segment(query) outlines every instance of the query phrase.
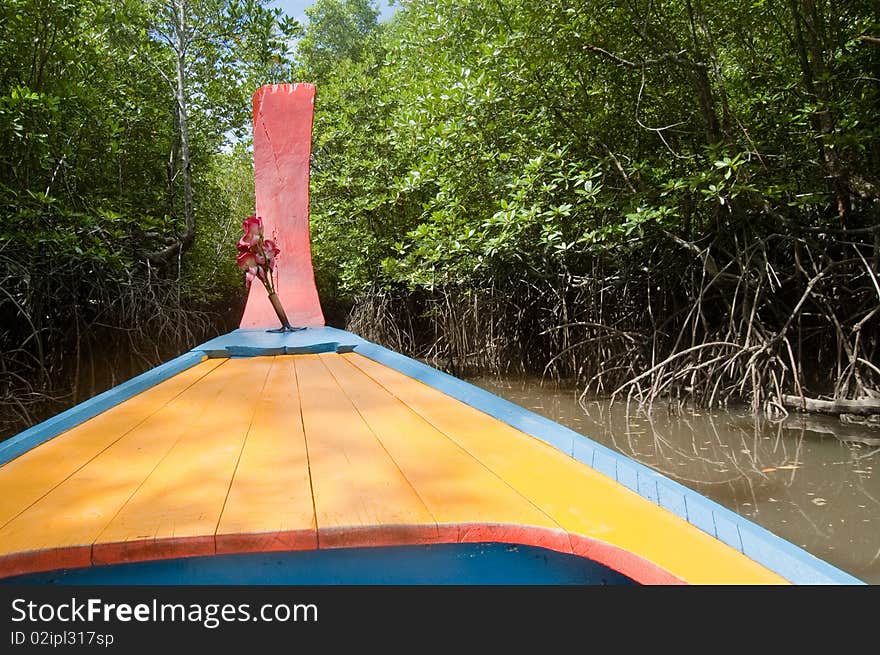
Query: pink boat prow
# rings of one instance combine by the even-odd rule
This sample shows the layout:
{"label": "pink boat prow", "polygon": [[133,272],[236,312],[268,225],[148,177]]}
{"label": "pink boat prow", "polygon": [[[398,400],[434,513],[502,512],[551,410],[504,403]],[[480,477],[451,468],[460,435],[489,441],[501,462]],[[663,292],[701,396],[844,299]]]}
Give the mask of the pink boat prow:
{"label": "pink boat prow", "polygon": [[[253,96],[254,144],[256,215],[262,218],[266,238],[273,238],[281,251],[275,263],[275,288],[291,324],[296,327],[314,327],[326,325],[316,286],[312,263],[309,221],[309,176],[313,109],[316,85],[303,83],[262,86]],[[240,323],[241,328],[271,328],[279,326],[279,321],[262,285],[251,285],[245,310]]]}

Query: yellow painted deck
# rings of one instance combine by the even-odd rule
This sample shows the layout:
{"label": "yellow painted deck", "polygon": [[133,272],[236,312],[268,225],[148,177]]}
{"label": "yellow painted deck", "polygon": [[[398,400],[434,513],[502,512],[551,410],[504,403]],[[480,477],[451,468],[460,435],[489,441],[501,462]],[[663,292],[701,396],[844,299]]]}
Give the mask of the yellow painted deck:
{"label": "yellow painted deck", "polygon": [[0,466],[0,576],[66,567],[205,554],[407,544],[494,541],[534,545],[590,557],[644,581],[732,584],[785,583],[782,577],[607,477],[546,444],[435,389],[359,354],[325,354],[208,359]]}

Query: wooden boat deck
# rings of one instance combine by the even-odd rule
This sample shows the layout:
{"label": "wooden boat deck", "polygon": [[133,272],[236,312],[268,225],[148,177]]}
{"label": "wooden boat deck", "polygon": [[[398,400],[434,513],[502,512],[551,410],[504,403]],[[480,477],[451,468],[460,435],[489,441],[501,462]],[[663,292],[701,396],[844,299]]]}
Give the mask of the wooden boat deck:
{"label": "wooden boat deck", "polygon": [[735,584],[784,583],[782,577],[667,510],[550,445],[405,374],[355,352],[208,358],[10,460],[0,468],[0,577],[29,572],[146,560],[227,553],[468,542],[521,543],[584,556],[621,571],[640,582]]}

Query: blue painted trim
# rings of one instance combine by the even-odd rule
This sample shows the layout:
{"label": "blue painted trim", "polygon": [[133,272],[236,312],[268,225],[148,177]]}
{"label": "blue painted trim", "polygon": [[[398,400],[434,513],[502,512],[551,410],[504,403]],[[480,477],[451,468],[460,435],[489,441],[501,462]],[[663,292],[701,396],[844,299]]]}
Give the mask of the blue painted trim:
{"label": "blue painted trim", "polygon": [[281,333],[258,329],[238,329],[215,338],[194,348],[193,352],[201,352],[210,357],[240,357],[331,352],[350,352],[356,346],[369,343],[352,333],[334,328],[325,327],[310,327],[294,332]]}
{"label": "blue painted trim", "polygon": [[420,381],[553,446],[577,460],[613,478],[652,502],[665,508],[796,584],[832,584],[859,585],[865,583],[721,505],[638,462],[553,421],[466,382],[401,354],[369,342],[355,346],[356,352]]}
{"label": "blue painted trim", "polygon": [[604,565],[586,558],[533,546],[488,542],[467,544],[441,544],[216,555],[118,564],[29,574],[3,579],[0,584],[111,585],[417,585],[633,585],[635,581]]}
{"label": "blue painted trim", "polygon": [[155,385],[199,363],[204,356],[201,352],[191,351],[149,370],[50,418],[0,443],[0,466],[41,444]]}

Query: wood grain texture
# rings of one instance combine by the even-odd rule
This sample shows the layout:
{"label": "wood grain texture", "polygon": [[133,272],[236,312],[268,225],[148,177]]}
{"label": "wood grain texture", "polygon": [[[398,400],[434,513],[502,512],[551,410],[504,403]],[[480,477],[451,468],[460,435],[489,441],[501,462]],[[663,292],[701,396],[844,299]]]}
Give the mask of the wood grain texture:
{"label": "wood grain texture", "polygon": [[423,531],[411,528],[436,522],[417,493],[357,411],[317,354],[296,356],[296,373],[299,380],[303,422],[308,450],[320,548],[376,544],[378,527],[383,544],[408,543]]}
{"label": "wood grain texture", "polygon": [[[207,375],[199,379],[203,384],[192,384],[152,414],[153,402],[143,394],[131,399],[118,408],[126,420],[115,426],[124,432],[104,432],[114,427],[114,423],[95,419],[65,440],[65,449],[54,449],[54,439],[29,452],[46,465],[46,475],[39,470],[33,470],[34,479],[45,485],[42,492],[31,492],[40,497],[0,529],[0,555],[23,551],[36,551],[61,547],[90,546],[109,522],[186,429],[187,420],[199,415],[193,407],[214,377]],[[53,476],[79,444],[88,453],[92,453],[96,433],[111,443],[57,485]],[[11,492],[17,478],[4,467],[0,472],[0,489]],[[226,362],[204,362],[204,369],[216,373]],[[173,387],[179,382],[173,379],[163,383]],[[140,415],[143,420],[137,421],[137,411],[147,412]],[[203,404],[203,412],[211,407]]]}
{"label": "wood grain texture", "polygon": [[163,539],[186,539],[198,544],[196,554],[213,553],[213,538],[242,448],[262,395],[273,358],[229,359],[195,389],[202,392],[191,398],[174,432],[174,441],[98,536],[92,553],[96,562],[119,561],[126,549],[133,547],[146,554],[155,547],[157,556],[163,556]]}
{"label": "wood grain texture", "polygon": [[775,583],[784,582],[778,575],[714,539],[677,516],[655,505],[606,476],[579,463],[556,449],[394,370],[354,353],[339,355],[359,368],[527,498],[571,534],[603,541],[624,551],[634,553],[691,582],[734,583],[743,581]]}
{"label": "wood grain texture", "polygon": [[0,467],[0,527],[6,525],[9,521],[93,459],[110,445],[150,418],[215,368],[221,364],[223,360],[207,360],[143,392],[134,398],[100,414],[42,444]]}
{"label": "wood grain texture", "polygon": [[552,539],[552,543],[542,544],[564,552],[570,549],[561,526],[515,490],[503,479],[494,473],[413,410],[339,355],[319,355],[357,411],[396,464],[441,527],[459,526],[456,541],[487,541],[486,533],[482,526],[497,526],[492,530],[495,541],[520,542],[518,526],[544,528],[543,536]]}
{"label": "wood grain texture", "polygon": [[302,423],[298,384],[293,357],[275,357],[262,394],[257,401],[256,409],[217,528],[216,537],[217,552],[242,552],[245,546],[261,551],[311,549],[318,547],[308,457]]}
{"label": "wood grain texture", "polygon": [[[668,511],[551,446],[410,377],[356,354],[318,353],[211,360],[157,387],[154,393],[138,395],[79,429],[42,445],[0,470],[0,489],[19,494],[11,519],[0,530],[0,575],[57,568],[225,553],[487,541],[537,546],[591,558],[642,582],[665,584],[680,582],[752,584],[785,580]],[[28,470],[33,479],[12,491]]]}

